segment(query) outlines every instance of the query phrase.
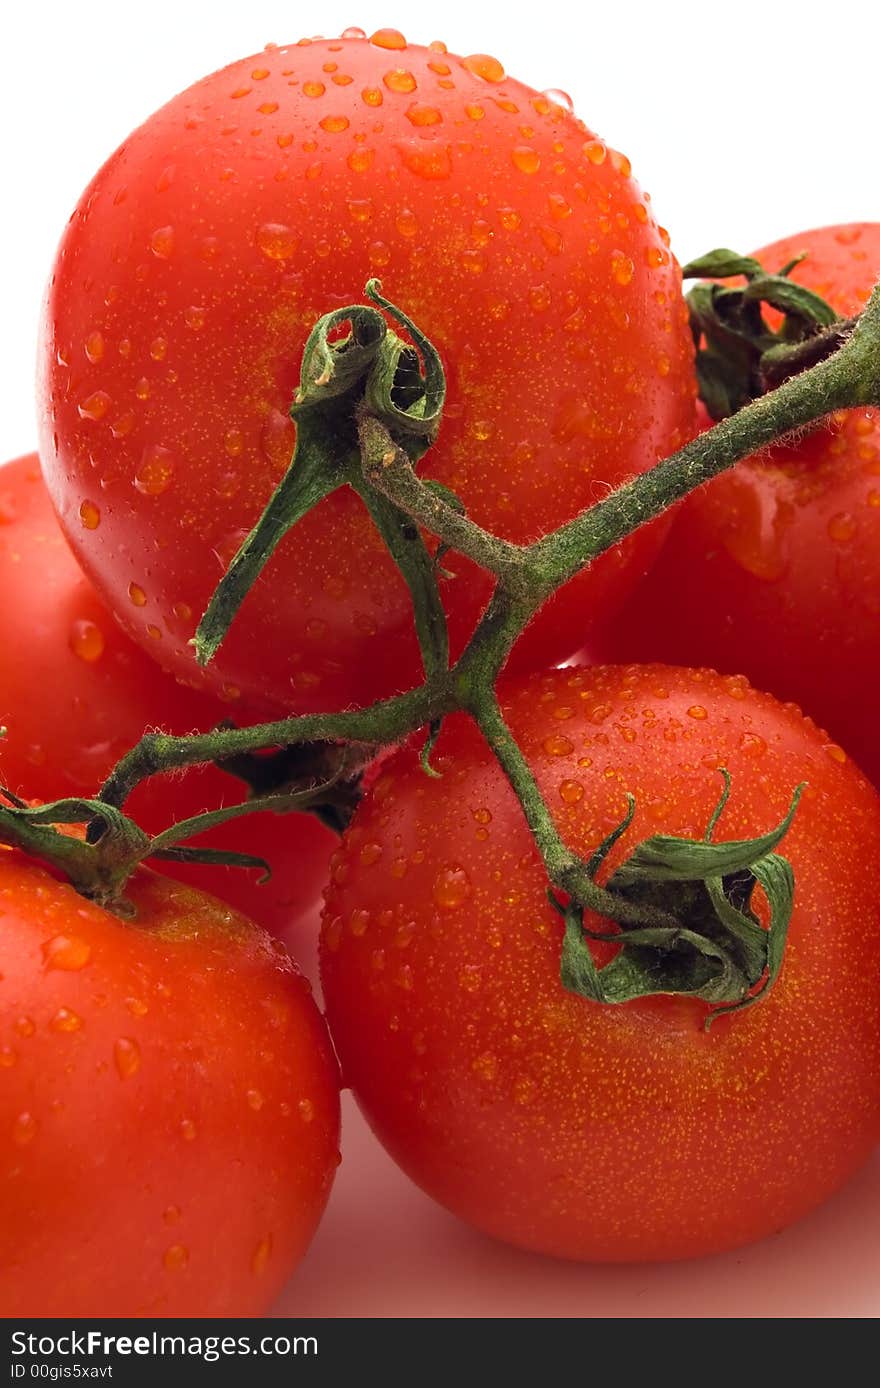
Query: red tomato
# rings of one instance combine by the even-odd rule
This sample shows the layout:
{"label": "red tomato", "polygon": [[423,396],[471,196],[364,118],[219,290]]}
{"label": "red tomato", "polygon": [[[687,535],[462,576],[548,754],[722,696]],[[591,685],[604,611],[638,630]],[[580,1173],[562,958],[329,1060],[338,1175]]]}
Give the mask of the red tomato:
{"label": "red tomato", "polygon": [[[604,659],[659,659],[745,673],[754,683],[800,705],[839,739],[873,780],[880,782],[880,752],[874,692],[880,676],[880,419],[874,409],[845,411],[792,443],[749,458],[690,497],[681,508],[668,543],[648,579],[593,649]],[[880,263],[880,223],[829,227],[788,239],[756,253],[769,269],[777,268],[804,250],[808,254],[792,277],[823,295],[842,316],[856,313],[866,301]]]}
{"label": "red tomato", "polygon": [[307,985],[281,946],[215,899],[141,869],[126,888],[137,918],[124,923],[16,852],[0,854],[2,985],[0,1008],[0,1311],[3,1316],[240,1316],[264,1314],[306,1248],[324,1208],[336,1167],[339,1118],[337,1072],[327,1033]]}
{"label": "red tomato", "polygon": [[[261,512],[291,456],[295,431],[288,417],[306,336],[320,314],[359,300],[372,275],[438,346],[450,378],[442,435],[422,469],[455,490],[477,522],[519,542],[545,533],[682,442],[693,426],[694,375],[678,267],[626,160],[593,135],[566,106],[506,77],[498,61],[409,45],[391,30],[372,37],[307,41],[243,59],[183,92],[136,130],[95,176],[64,233],[45,309],[41,366],[42,453],[48,483],[66,533],[89,576],[130,633],[166,667],[192,680],[198,675],[188,641],[231,557]],[[282,542],[206,675],[212,688],[303,711],[363,704],[421,681],[409,595],[356,496],[346,489],[324,501]],[[570,654],[591,614],[614,609],[656,553],[660,530],[628,541],[573,582],[529,630],[515,658],[535,666]],[[460,649],[490,591],[487,576],[454,556],[443,588],[455,650]]]}
{"label": "red tomato", "polygon": [[733,789],[715,839],[749,838],[780,823],[798,782],[809,784],[781,849],[796,872],[795,906],[781,976],[762,1001],[705,1029],[706,1003],[667,996],[603,1007],[564,990],[559,978],[563,923],[547,902],[547,880],[515,797],[471,722],[462,714],[446,720],[435,759],[443,779],[426,778],[414,750],[401,750],[363,802],[336,858],[323,921],[322,974],[327,1011],[344,1076],[382,1143],[419,1185],[454,1212],[492,1234],[526,1248],[584,1260],[649,1260],[708,1254],[776,1231],[829,1195],[865,1159],[880,1132],[880,910],[872,882],[880,851],[880,801],[871,787],[812,723],[737,679],[659,666],[551,671],[501,688],[503,707],[568,845],[586,857],[624,816],[627,791],[636,796],[636,818],[608,861],[609,872],[642,840],[656,833],[701,837],[722,788],[717,768],[729,767]]}
{"label": "red tomato", "polygon": [[[34,454],[0,469],[0,586],[4,594],[3,638],[7,656],[0,664],[0,719],[7,731],[0,745],[0,779],[15,792],[36,799],[94,795],[113,764],[151,726],[182,734],[211,728],[230,713],[229,707],[185,688],[166,675],[123,635],[78,568],[57,525]],[[263,813],[229,823],[192,842],[258,854],[273,863],[273,879],[259,886],[258,873],[235,868],[160,864],[170,875],[209,888],[278,933],[313,905],[323,883],[334,836],[312,816],[297,813],[281,816]],[[178,776],[155,778],[141,785],[126,807],[143,828],[156,833],[176,821],[245,797],[244,786],[212,767]],[[254,723],[260,717],[237,708],[235,717]]]}

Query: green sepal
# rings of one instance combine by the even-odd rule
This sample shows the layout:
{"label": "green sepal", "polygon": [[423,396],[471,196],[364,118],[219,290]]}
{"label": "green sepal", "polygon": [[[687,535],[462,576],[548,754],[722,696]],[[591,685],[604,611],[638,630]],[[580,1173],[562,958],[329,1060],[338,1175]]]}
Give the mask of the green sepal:
{"label": "green sepal", "polygon": [[[804,256],[795,257],[774,274],[768,274],[755,258],[740,256],[725,248],[708,253],[684,266],[683,277],[710,276],[711,280],[695,285],[687,295],[692,331],[697,350],[696,367],[700,397],[713,420],[724,419],[767,391],[784,376],[787,355],[792,373],[812,363],[810,358],[802,360],[803,344],[819,337],[840,321],[832,308],[818,294],[788,278]],[[763,316],[764,304],[784,315],[778,331],[771,328]],[[729,286],[716,282],[731,277],[744,277],[745,285]],[[836,343],[830,340],[826,350],[831,351]]]}
{"label": "green sepal", "polygon": [[413,345],[409,345],[391,331],[367,383],[365,398],[366,409],[382,420],[392,437],[407,453],[413,462],[418,461],[436,438],[440,426],[446,393],[445,375],[439,355],[433,345],[416,324],[399,308],[380,294],[381,282],[374,278],[366,284],[365,293],[405,330]]}
{"label": "green sepal", "polygon": [[721,279],[741,276],[750,279],[764,274],[762,264],[754,258],[740,255],[736,252],[727,248],[717,248],[683,265],[681,274],[683,279]]}
{"label": "green sepal", "polygon": [[[352,390],[366,378],[373,366],[387,334],[387,326],[380,313],[367,305],[356,305],[334,311],[320,318],[310,334],[303,352],[300,385],[290,410],[291,417],[298,420],[313,407],[325,405],[335,398]],[[332,337],[333,332],[345,324],[350,324],[349,333],[339,337]]]}
{"label": "green sepal", "polygon": [[212,866],[226,866],[259,870],[262,874],[257,880],[259,886],[269,881],[272,875],[272,870],[267,860],[257,856],[229,850],[183,846],[177,846],[151,852],[150,857],[179,863]]}
{"label": "green sepal", "polygon": [[[561,979],[566,988],[599,1003],[618,1003],[656,994],[689,995],[713,1005],[707,1021],[719,1011],[738,1010],[760,999],[774,983],[781,967],[793,902],[794,877],[789,862],[773,851],[789,829],[804,786],[794,792],[788,812],[776,828],[752,839],[714,843],[711,838],[730,796],[730,777],[724,770],[724,789],[701,841],[658,834],[640,844],[608,880],[607,893],[640,907],[647,918],[674,920],[677,924],[616,925],[605,931],[586,927],[583,910],[575,900],[563,907],[551,896],[554,906],[562,910],[566,920],[561,962]],[[620,946],[617,954],[601,968],[596,967],[588,941],[593,939]],[[752,892],[760,884],[769,905],[769,921],[766,929],[751,909]],[[590,860],[590,868],[609,851],[607,838]],[[623,825],[608,838],[619,838]]]}

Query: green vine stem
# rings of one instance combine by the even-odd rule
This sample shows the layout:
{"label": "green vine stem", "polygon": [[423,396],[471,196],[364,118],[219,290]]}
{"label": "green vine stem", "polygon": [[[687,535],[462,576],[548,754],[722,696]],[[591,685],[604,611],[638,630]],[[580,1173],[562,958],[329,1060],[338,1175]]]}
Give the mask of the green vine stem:
{"label": "green vine stem", "polygon": [[[422,764],[430,775],[430,752],[443,718],[459,710],[473,717],[518,798],[567,922],[561,974],[565,985],[597,1001],[614,1002],[656,991],[689,993],[724,1011],[751,1004],[776,978],[794,891],[790,866],[773,851],[788,828],[798,797],[781,825],[747,844],[715,843],[711,837],[729,791],[728,785],[703,841],[657,837],[641,843],[604,886],[596,880],[605,856],[632,819],[633,806],[588,861],[568,850],[496,700],[494,685],[520,632],[554,591],[613,545],[738,460],[839,409],[880,403],[880,285],[855,323],[831,322],[822,300],[800,294],[786,278],[790,265],[774,276],[726,251],[702,261],[704,273],[746,274],[739,300],[703,295],[703,314],[754,328],[761,351],[777,357],[780,382],[556,531],[527,546],[515,545],[481,529],[465,513],[457,497],[415,470],[439,429],[445,386],[439,356],[411,320],[382,297],[374,280],[366,288],[372,303],[334,311],[316,325],[305,351],[301,386],[291,411],[298,423],[297,449],[287,474],[219,586],[196,634],[197,657],[204,663],[212,657],[279,539],[310,507],[339,486],[353,487],[369,511],[410,589],[425,674],[423,685],[367,708],[287,718],[250,728],[222,726],[208,733],[179,737],[150,732],[119,761],[94,801],[59,802],[36,813],[12,800],[0,810],[0,838],[51,859],[85,893],[111,900],[135,864],[151,853],[179,856],[211,853],[182,843],[219,819],[210,813],[149,840],[123,814],[128,795],[143,778],[211,761],[249,783],[252,795],[243,805],[216,813],[225,818],[260,809],[320,808],[337,778],[350,778],[333,812],[340,818],[356,797],[356,773],[372,751],[428,729]],[[446,550],[464,554],[496,578],[492,596],[464,651],[450,668],[446,622],[436,577]],[[612,922],[612,939],[621,946],[608,972],[596,969],[588,947],[584,911]],[[785,314],[788,328],[771,340],[754,315],[763,298]],[[47,836],[66,814],[89,825],[85,843],[68,837],[54,849]],[[762,927],[748,904],[759,885],[771,907],[770,928]],[[315,766],[338,766],[324,786],[315,779]],[[389,329],[380,308],[406,336]]]}

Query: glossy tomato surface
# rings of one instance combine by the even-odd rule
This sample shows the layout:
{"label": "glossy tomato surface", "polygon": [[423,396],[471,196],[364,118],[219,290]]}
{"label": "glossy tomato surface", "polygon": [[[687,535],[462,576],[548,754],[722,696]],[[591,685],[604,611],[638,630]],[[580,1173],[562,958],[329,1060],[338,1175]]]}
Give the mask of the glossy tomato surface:
{"label": "glossy tomato surface", "polygon": [[880,1130],[880,911],[873,886],[880,845],[880,801],[871,786],[812,723],[736,678],[667,668],[637,667],[552,672],[502,687],[502,704],[567,844],[586,857],[624,817],[627,791],[637,799],[634,822],[614,850],[607,871],[653,833],[702,837],[722,785],[718,767],[729,768],[733,791],[714,838],[748,838],[780,823],[797,783],[809,783],[783,845],[796,877],[794,911],[781,976],[763,1001],[706,1029],[707,1004],[669,996],[605,1007],[564,990],[559,978],[563,923],[548,903],[546,877],[515,797],[471,723],[460,715],[447,719],[434,760],[443,778],[426,778],[412,749],[399,752],[360,807],[334,864],[322,932],[322,974],[327,1012],[344,1076],[377,1135],[406,1172],[433,1197],[483,1230],[526,1248],[580,1260],[658,1260],[713,1253],[777,1231],[828,1196],[868,1155]]}
{"label": "glossy tomato surface", "polygon": [[[659,659],[745,673],[756,685],[799,704],[846,747],[875,782],[880,782],[880,755],[875,692],[880,673],[880,420],[875,409],[843,411],[792,443],[752,457],[692,495],[681,508],[660,559],[621,614],[594,645],[594,654],[609,659]],[[821,293],[843,317],[860,311],[880,269],[880,222],[829,227],[794,236],[756,253],[771,271],[806,251],[792,278]]]}
{"label": "glossy tomato surface", "polygon": [[219,901],[151,872],[140,871],[126,888],[137,915],[126,923],[79,896],[31,860],[0,850],[0,950],[4,977],[0,986],[0,1312],[5,1316],[236,1316],[264,1314],[311,1238],[327,1199],[338,1160],[338,1073],[324,1024],[304,980],[279,944]]}
{"label": "glossy tomato surface", "polygon": [[[15,793],[34,800],[94,795],[115,762],[151,727],[182,734],[209,729],[232,713],[228,705],[179,685],[126,637],[79,569],[62,535],[33,454],[0,468],[0,585],[4,594],[3,619],[4,658],[0,661],[0,719],[7,729],[0,745],[0,779]],[[196,843],[260,855],[272,863],[273,875],[268,884],[258,884],[259,873],[228,867],[160,864],[171,875],[212,890],[277,933],[311,910],[323,884],[334,836],[310,814],[279,816],[264,813],[247,817],[209,832]],[[156,833],[179,820],[244,798],[244,785],[211,767],[144,782],[127,803],[130,814],[146,831]],[[236,707],[235,718],[252,723],[261,716]]]}
{"label": "glossy tomato surface", "polygon": [[[264,507],[291,457],[295,430],[288,417],[307,334],[320,315],[360,299],[369,276],[420,325],[440,351],[450,382],[444,427],[422,471],[453,488],[477,522],[520,542],[550,530],[682,442],[693,426],[694,375],[679,270],[627,162],[557,101],[507,77],[498,61],[410,45],[392,30],[372,37],[306,41],[245,58],[179,94],[130,136],[88,186],[62,238],[45,308],[40,374],[41,448],[49,489],[76,554],[127,630],[163,665],[190,680],[202,679],[187,642],[230,559]],[[206,675],[212,689],[302,711],[357,705],[418,683],[421,673],[408,593],[353,492],[327,498],[283,541]],[[617,606],[656,553],[659,530],[626,542],[571,585],[530,629],[515,658],[542,665],[572,652],[592,618]],[[453,556],[444,589],[455,649],[460,649],[489,593],[487,577]]]}

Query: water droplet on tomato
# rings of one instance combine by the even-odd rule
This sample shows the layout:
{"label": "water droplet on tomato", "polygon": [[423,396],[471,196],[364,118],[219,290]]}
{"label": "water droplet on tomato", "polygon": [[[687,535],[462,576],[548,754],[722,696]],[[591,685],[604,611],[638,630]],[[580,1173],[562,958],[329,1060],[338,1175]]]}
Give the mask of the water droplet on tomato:
{"label": "water droplet on tomato", "polygon": [[826,753],[831,759],[840,764],[846,763],[847,758],[846,752],[839,746],[835,744],[826,744],[824,749]]}
{"label": "water droplet on tomato", "polygon": [[607,149],[603,142],[597,139],[593,139],[586,142],[583,146],[583,152],[589,162],[597,166],[601,165],[605,160],[607,156]]}
{"label": "water droplet on tomato", "polygon": [[518,1105],[525,1106],[531,1104],[537,1096],[537,1086],[534,1080],[528,1076],[519,1076],[513,1084],[513,1094],[514,1102]]}
{"label": "water droplet on tomato", "polygon": [[160,445],[149,445],[143,452],[141,462],[135,474],[134,481],[135,488],[143,495],[156,497],[167,491],[173,481],[175,466],[175,455],[168,449]]}
{"label": "water droplet on tomato", "polygon": [[46,968],[74,972],[79,971],[87,965],[91,957],[91,947],[88,942],[75,935],[58,934],[42,944],[42,952]]}
{"label": "water droplet on tomato", "polygon": [[547,89],[542,94],[546,100],[570,113],[574,110],[574,104],[572,98],[568,93],[560,89]]}
{"label": "water droplet on tomato", "polygon": [[416,77],[409,71],[401,68],[397,68],[384,73],[383,82],[387,89],[398,94],[408,94],[416,90],[417,86]]}
{"label": "water droplet on tomato", "polygon": [[175,1205],[169,1205],[163,1212],[163,1222],[168,1225],[176,1224],[179,1220],[181,1215],[181,1210],[179,1206]]}
{"label": "water droplet on tomato", "polygon": [[692,705],[687,710],[688,717],[700,721],[705,720],[709,717],[706,708],[701,705]]}
{"label": "water droplet on tomato", "polygon": [[561,799],[567,804],[576,804],[582,800],[584,793],[584,788],[582,784],[575,780],[564,780],[559,787],[559,794]]}
{"label": "water droplet on tomato", "polygon": [[410,123],[417,127],[428,127],[442,123],[443,119],[442,113],[436,107],[414,103],[406,110],[406,116]]}
{"label": "water droplet on tomato", "polygon": [[363,936],[367,931],[370,921],[370,912],[364,909],[358,908],[352,912],[349,922],[349,928],[352,934],[357,937]]}
{"label": "water droplet on tomato", "polygon": [[377,107],[383,104],[383,94],[379,88],[371,87],[365,87],[361,92],[362,99],[367,106]]}
{"label": "water droplet on tomato", "polygon": [[71,626],[69,641],[70,648],[75,655],[87,663],[94,663],[100,659],[105,649],[105,639],[102,631],[95,623],[87,619],[74,620]]}
{"label": "water droplet on tomato", "polygon": [[276,261],[283,261],[289,258],[294,254],[297,244],[296,236],[292,229],[287,225],[275,222],[268,222],[261,225],[256,231],[256,243],[259,249],[268,259]]}
{"label": "water droplet on tomato", "polygon": [[133,605],[137,607],[142,607],[146,605],[147,600],[147,596],[143,588],[135,582],[131,582],[128,587],[128,596]]}
{"label": "water droplet on tomato", "polygon": [[261,1110],[264,1104],[264,1098],[262,1094],[258,1089],[253,1088],[246,1091],[246,1098],[248,1106],[254,1111],[257,1112]]}
{"label": "water droplet on tomato", "polygon": [[619,285],[626,286],[632,281],[635,269],[632,259],[621,252],[615,251],[612,255],[612,276]]}
{"label": "water droplet on tomato", "polygon": [[470,896],[472,890],[470,880],[464,868],[456,865],[448,865],[441,868],[434,881],[432,894],[435,904],[442,909],[452,910],[462,905]]}
{"label": "water droplet on tomato", "polygon": [[342,31],[341,38],[352,40],[361,40],[366,38],[366,31],[356,26],[350,26]]}
{"label": "water droplet on tomato", "polygon": [[303,82],[301,90],[304,96],[314,99],[321,97],[325,93],[326,89],[324,83],[314,80]]}
{"label": "water droplet on tomato", "polygon": [[195,1141],[197,1134],[197,1128],[195,1123],[192,1119],[186,1118],[181,1121],[180,1126],[181,1135],[185,1141]]}
{"label": "water droplet on tomato", "polygon": [[178,1271],[186,1267],[189,1261],[189,1251],[183,1244],[175,1244],[167,1248],[163,1256],[163,1263],[166,1269],[170,1271]]}
{"label": "water droplet on tomato", "polygon": [[506,75],[504,67],[496,58],[486,54],[475,54],[464,57],[461,61],[463,67],[474,75],[489,83],[498,84],[504,81]]}
{"label": "water droplet on tomato", "polygon": [[299,1101],[297,1105],[297,1110],[302,1121],[307,1124],[313,1121],[315,1114],[314,1104],[311,1100],[304,1098]]}
{"label": "water droplet on tomato", "polygon": [[85,397],[77,406],[79,417],[99,421],[105,417],[112,404],[112,399],[106,391],[98,390]]}
{"label": "water droplet on tomato", "polygon": [[338,114],[324,117],[319,123],[320,127],[328,133],[340,133],[349,128],[349,119],[344,115]]}
{"label": "water droplet on tomato", "polygon": [[574,745],[568,738],[561,734],[553,734],[544,739],[542,746],[545,752],[551,756],[562,756],[570,754],[574,749]]}
{"label": "water droplet on tomato", "polygon": [[383,49],[397,51],[405,49],[407,45],[407,41],[402,33],[392,28],[381,28],[373,33],[370,37],[370,44]]}
{"label": "water droplet on tomato", "polygon": [[93,530],[97,529],[100,523],[101,515],[100,510],[96,504],[89,500],[83,500],[79,509],[79,516],[82,524],[86,529]]}
{"label": "water droplet on tomato", "polygon": [[512,161],[517,169],[526,174],[534,174],[540,167],[540,155],[531,146],[520,145],[514,147],[511,153]]}
{"label": "water droplet on tomato", "polygon": [[35,1138],[39,1130],[39,1121],[29,1112],[22,1112],[15,1119],[12,1125],[12,1142],[19,1147],[28,1146]]}
{"label": "water droplet on tomato", "polygon": [[12,1068],[18,1063],[18,1053],[10,1046],[5,1045],[0,1047],[0,1068]]}
{"label": "water droplet on tomato", "polygon": [[62,1033],[72,1033],[81,1029],[83,1024],[81,1017],[72,1010],[65,1007],[60,1007],[51,1019],[49,1025],[51,1030]]}
{"label": "water droplet on tomato", "polygon": [[126,1080],[132,1077],[141,1069],[141,1054],[139,1045],[134,1039],[122,1037],[117,1040],[114,1045],[114,1064],[120,1078]]}
{"label": "water droplet on tomato", "polygon": [[150,248],[154,256],[160,259],[168,259],[173,255],[175,243],[175,235],[173,226],[166,226],[156,229],[152,234],[150,240]]}
{"label": "water droplet on tomato", "polygon": [[85,354],[88,360],[93,364],[100,362],[104,355],[105,351],[105,343],[104,338],[101,332],[96,330],[88,334],[85,340],[84,347]]}
{"label": "water droplet on tomato", "polygon": [[458,979],[459,985],[464,991],[472,993],[479,991],[481,984],[481,974],[479,966],[475,965],[465,965],[459,972]]}
{"label": "water droplet on tomato", "polygon": [[447,146],[428,145],[400,142],[397,147],[398,154],[406,168],[417,177],[429,181],[437,181],[449,178],[452,171],[451,152]]}

